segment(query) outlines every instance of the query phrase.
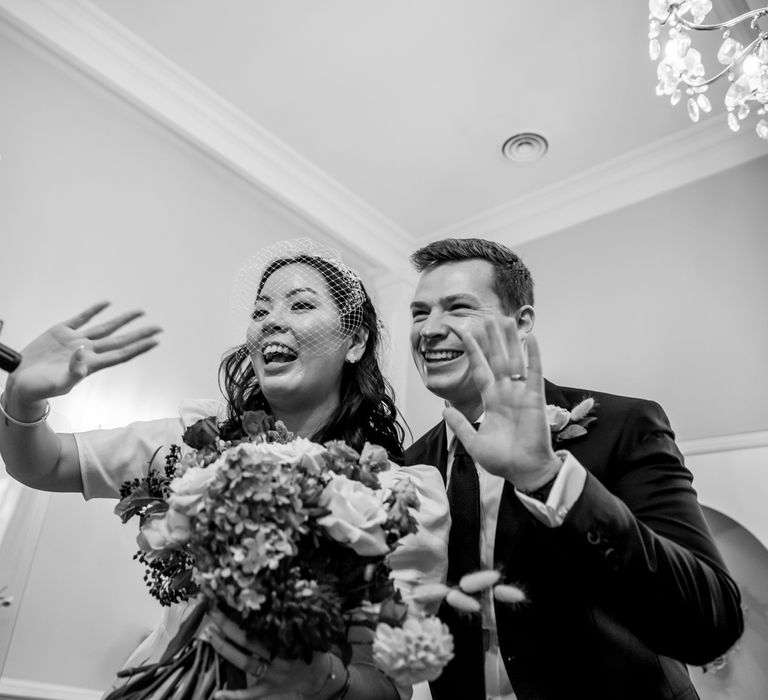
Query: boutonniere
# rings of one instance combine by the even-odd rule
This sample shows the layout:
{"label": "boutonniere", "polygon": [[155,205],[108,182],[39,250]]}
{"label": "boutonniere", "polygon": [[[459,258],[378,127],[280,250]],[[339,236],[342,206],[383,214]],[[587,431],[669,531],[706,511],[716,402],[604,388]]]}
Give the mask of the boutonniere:
{"label": "boutonniere", "polygon": [[590,414],[595,406],[595,400],[590,397],[580,402],[570,410],[551,404],[546,406],[546,414],[552,437],[553,446],[558,443],[585,435],[588,427],[597,418]]}

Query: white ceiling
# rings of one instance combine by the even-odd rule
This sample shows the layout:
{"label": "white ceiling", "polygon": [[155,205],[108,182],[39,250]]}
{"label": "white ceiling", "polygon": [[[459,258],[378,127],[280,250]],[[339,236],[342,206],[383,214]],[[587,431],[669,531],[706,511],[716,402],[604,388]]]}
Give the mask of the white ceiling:
{"label": "white ceiling", "polygon": [[[0,0],[0,14],[157,116],[246,177],[358,250],[398,260],[417,243],[443,235],[485,235],[516,244],[768,153],[768,146],[747,129],[735,137],[728,132],[720,109],[696,126],[689,122],[683,103],[676,108],[654,95],[655,69],[647,54],[647,4],[589,0],[576,3],[497,0],[173,0]],[[499,149],[506,138],[520,131],[540,131],[551,147],[545,159],[525,166],[504,160]]]}
{"label": "white ceiling", "polygon": [[[647,55],[647,7],[641,2],[524,2],[505,0],[277,0],[95,0],[100,7],[414,236],[428,235],[648,144],[689,124],[682,110],[672,110],[654,95],[654,68]],[[532,166],[515,165],[502,159],[499,148],[506,138],[520,131],[539,131],[551,142],[548,158]]]}

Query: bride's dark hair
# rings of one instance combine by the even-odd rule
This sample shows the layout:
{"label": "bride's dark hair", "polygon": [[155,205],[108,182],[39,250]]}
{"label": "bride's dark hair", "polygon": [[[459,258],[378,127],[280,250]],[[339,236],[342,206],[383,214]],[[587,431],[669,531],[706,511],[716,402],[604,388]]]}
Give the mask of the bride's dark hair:
{"label": "bride's dark hair", "polygon": [[[381,332],[376,311],[361,282],[350,273],[345,274],[335,265],[323,258],[309,255],[299,255],[274,260],[265,270],[259,282],[259,292],[271,274],[283,267],[293,264],[306,264],[317,270],[324,278],[339,310],[349,307],[346,301],[352,294],[362,292],[363,299],[360,307],[341,313],[340,324],[345,333],[352,334],[361,326],[369,331],[363,354],[357,363],[345,362],[342,372],[339,404],[327,421],[309,439],[322,443],[331,440],[342,440],[360,452],[366,441],[384,447],[394,462],[402,463],[404,430],[399,421],[392,387],[382,374],[379,364]],[[228,404],[224,427],[234,427],[246,410],[271,410],[260,388],[246,346],[242,345],[227,352],[220,365],[219,384]],[[360,285],[358,290],[353,289],[351,285]]]}

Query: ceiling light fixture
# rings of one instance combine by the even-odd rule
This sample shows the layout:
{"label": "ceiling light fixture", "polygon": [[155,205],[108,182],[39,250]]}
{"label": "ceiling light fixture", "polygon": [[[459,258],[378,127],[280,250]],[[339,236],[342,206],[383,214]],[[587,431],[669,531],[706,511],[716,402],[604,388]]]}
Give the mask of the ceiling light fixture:
{"label": "ceiling light fixture", "polygon": [[504,157],[515,162],[532,162],[538,160],[544,156],[548,149],[548,143],[545,137],[539,134],[531,132],[523,132],[515,135],[506,140],[502,146],[501,150]]}
{"label": "ceiling light fixture", "polygon": [[[712,10],[712,0],[649,0],[649,55],[654,61],[660,58],[657,68],[658,83],[655,92],[660,96],[668,95],[673,106],[682,100],[682,86],[688,96],[687,107],[691,121],[698,122],[701,112],[710,112],[712,107],[706,93],[709,86],[725,76],[731,83],[724,98],[729,128],[734,132],[739,131],[742,121],[748,117],[754,107],[759,118],[754,129],[760,138],[768,140],[768,122],[766,105],[768,101],[768,32],[761,32],[757,21],[768,14],[768,6],[744,13],[729,20],[713,24],[703,24],[704,17]],[[717,53],[717,59],[725,68],[707,79],[699,51],[691,46],[694,32],[723,30],[723,41]],[[731,36],[730,29],[747,21],[755,36],[746,46]],[[668,27],[666,42],[662,50],[660,38],[663,27]]]}

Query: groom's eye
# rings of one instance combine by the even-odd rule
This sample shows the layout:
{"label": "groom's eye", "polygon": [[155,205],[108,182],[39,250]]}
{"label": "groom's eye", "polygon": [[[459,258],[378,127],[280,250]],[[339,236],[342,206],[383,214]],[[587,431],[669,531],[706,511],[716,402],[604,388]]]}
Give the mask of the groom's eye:
{"label": "groom's eye", "polygon": [[450,311],[458,311],[469,310],[473,307],[466,303],[455,303],[457,304],[452,304],[449,308]]}

